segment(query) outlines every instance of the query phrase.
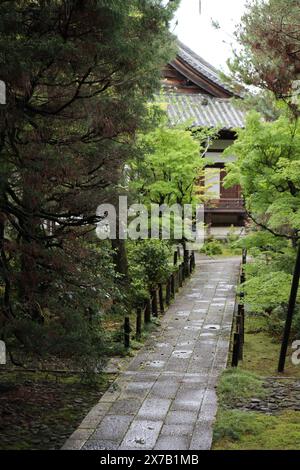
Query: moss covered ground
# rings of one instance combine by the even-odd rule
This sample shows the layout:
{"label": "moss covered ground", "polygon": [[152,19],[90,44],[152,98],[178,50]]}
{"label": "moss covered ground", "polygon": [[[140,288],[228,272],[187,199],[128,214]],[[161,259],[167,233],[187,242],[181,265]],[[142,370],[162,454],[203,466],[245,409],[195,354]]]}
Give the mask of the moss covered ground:
{"label": "moss covered ground", "polygon": [[282,383],[286,382],[291,379],[300,380],[300,367],[293,365],[290,359],[290,350],[286,363],[286,369],[284,374],[277,374],[277,368],[280,346],[279,341],[272,338],[266,331],[266,321],[263,317],[252,316],[247,318],[244,352],[244,359],[236,369],[227,369],[223,374],[218,387],[219,408],[214,429],[213,450],[300,450],[300,412],[291,409],[281,410],[271,414],[255,411],[243,410],[241,404],[254,397],[268,399],[268,390],[263,386],[266,380],[278,380],[279,376]]}

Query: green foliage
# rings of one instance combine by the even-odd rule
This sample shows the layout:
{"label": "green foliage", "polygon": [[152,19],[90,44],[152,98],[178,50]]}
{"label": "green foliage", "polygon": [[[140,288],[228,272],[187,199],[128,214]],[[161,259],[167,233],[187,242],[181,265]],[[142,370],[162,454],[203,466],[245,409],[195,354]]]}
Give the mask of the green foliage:
{"label": "green foliage", "polygon": [[164,241],[151,239],[149,240],[142,240],[135,243],[132,242],[128,243],[128,249],[129,271],[132,280],[131,285],[133,289],[135,300],[135,302],[141,302],[149,297],[149,290],[155,287],[160,283],[164,283],[172,271],[172,267],[170,263],[170,259],[172,252],[170,245]]}
{"label": "green foliage", "polygon": [[286,116],[282,116],[274,122],[263,122],[260,116],[256,113],[250,113],[247,119],[246,128],[238,132],[238,138],[231,148],[225,152],[235,155],[236,161],[228,164],[228,175],[225,180],[227,186],[240,182],[248,211],[256,226],[252,226],[252,231],[243,239],[236,243],[237,246],[247,248],[253,259],[246,267],[246,274],[247,280],[242,288],[245,294],[245,302],[249,311],[268,315],[268,329],[270,333],[277,336],[281,334],[290,293],[292,277],[296,255],[296,245],[300,228],[300,128],[297,121],[292,121]]}
{"label": "green foliage", "polygon": [[[286,316],[288,301],[290,293],[292,277],[296,254],[296,250],[283,238],[276,237],[269,232],[261,230],[255,230],[236,244],[247,249],[252,259],[245,267],[246,276],[247,280],[241,288],[246,295],[245,300],[248,312],[252,312],[265,315],[265,323],[263,329],[276,338],[281,337]],[[293,323],[292,333],[294,338],[299,337],[299,322],[300,316],[299,312],[300,298],[298,294],[298,298]]]}
{"label": "green foliage", "polygon": [[95,208],[104,201],[112,200],[126,160],[137,154],[135,134],[149,128],[149,102],[160,88],[161,68],[175,53],[174,37],[168,28],[179,1],[164,4],[158,1],[131,0],[60,1],[22,1],[0,2],[0,71],[7,88],[7,105],[0,109],[1,140],[0,145],[0,249],[1,337],[5,336],[11,347],[17,337],[26,350],[49,353],[65,358],[68,354],[90,360],[104,336],[98,317],[121,298],[113,265],[111,247],[104,243],[97,245],[92,234],[97,220]]}
{"label": "green foliage", "polygon": [[140,136],[139,144],[144,150],[144,158],[138,157],[130,162],[130,189],[138,196],[140,203],[177,204],[187,204],[195,200],[195,188],[200,175],[200,170],[204,168],[205,160],[199,157],[199,138],[193,138],[191,131],[184,129],[183,126],[177,127],[169,127],[164,122],[152,132]]}
{"label": "green foliage", "polygon": [[231,225],[229,230],[227,234],[226,240],[229,245],[232,246],[237,242],[240,238],[238,234],[236,234],[236,230],[234,226],[232,225]]}
{"label": "green foliage", "polygon": [[216,240],[212,240],[204,244],[205,245],[201,248],[201,252],[209,256],[220,255],[223,253],[222,244],[220,241]]}
{"label": "green foliage", "polygon": [[272,92],[279,98],[284,98],[296,112],[299,106],[297,96],[298,90],[299,56],[300,35],[298,26],[300,19],[299,4],[298,0],[256,0],[246,5],[246,12],[242,18],[240,26],[236,32],[236,38],[240,46],[235,52],[234,60],[229,62],[234,79],[242,84],[253,85]]}
{"label": "green foliage", "polygon": [[268,123],[262,121],[259,114],[253,112],[248,115],[245,129],[238,131],[238,140],[225,153],[235,156],[237,161],[227,164],[229,174],[226,178],[226,187],[240,182],[246,202],[246,209],[259,221],[273,231],[292,236],[295,230],[300,229],[300,125],[296,122],[292,122],[284,115],[274,122]]}
{"label": "green foliage", "polygon": [[252,311],[261,313],[273,311],[278,306],[286,307],[289,296],[292,277],[291,275],[280,271],[276,272],[270,271],[267,265],[263,268],[260,264],[260,270],[248,280],[244,284],[242,287],[246,296],[246,303]]}
{"label": "green foliage", "polygon": [[[101,360],[105,358],[106,344],[101,319],[99,314],[90,320],[79,311],[68,311],[65,309],[62,313],[61,318],[53,318],[45,324],[38,323],[29,318],[22,317],[14,319],[7,329],[6,333],[8,337],[8,346],[14,350],[16,348],[15,358],[26,364],[30,364],[30,360],[39,358],[40,361],[47,361],[54,357],[58,357],[67,364],[80,369],[93,372],[94,368],[101,365]],[[21,340],[23,346],[21,350],[14,344],[12,334],[14,331]]]}
{"label": "green foliage", "polygon": [[222,374],[221,379],[218,385],[218,396],[220,400],[221,406],[231,406],[238,400],[245,399],[245,400],[254,396],[258,398],[263,397],[266,393],[262,386],[263,382],[261,378],[250,372],[235,368],[228,369]]}

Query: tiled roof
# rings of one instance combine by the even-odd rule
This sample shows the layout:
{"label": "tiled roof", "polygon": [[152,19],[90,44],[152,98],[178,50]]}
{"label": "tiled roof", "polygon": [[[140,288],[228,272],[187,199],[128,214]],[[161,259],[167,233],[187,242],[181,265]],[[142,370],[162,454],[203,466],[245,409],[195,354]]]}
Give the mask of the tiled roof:
{"label": "tiled roof", "polygon": [[187,63],[197,71],[214,83],[220,86],[228,92],[233,93],[229,86],[222,81],[220,77],[220,72],[210,64],[181,42],[178,39],[178,51],[177,53],[180,58]]}
{"label": "tiled roof", "polygon": [[230,99],[213,98],[203,94],[192,94],[170,93],[166,93],[159,99],[167,104],[168,115],[172,124],[177,124],[192,120],[193,126],[206,127],[220,127],[220,129],[228,130],[236,128],[243,128],[245,123],[245,116],[244,112],[234,106]]}

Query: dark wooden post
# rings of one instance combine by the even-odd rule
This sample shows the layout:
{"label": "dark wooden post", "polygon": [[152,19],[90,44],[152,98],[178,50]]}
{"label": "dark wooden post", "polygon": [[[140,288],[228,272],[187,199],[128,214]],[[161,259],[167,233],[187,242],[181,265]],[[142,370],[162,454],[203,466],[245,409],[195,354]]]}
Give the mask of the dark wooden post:
{"label": "dark wooden post", "polygon": [[175,292],[178,292],[180,283],[179,280],[179,274],[180,270],[178,265],[178,268],[175,273],[174,276],[175,274]]}
{"label": "dark wooden post", "polygon": [[240,325],[241,341],[243,345],[244,343],[244,335],[245,317],[245,310],[244,305],[240,303],[238,306],[238,315],[239,315],[241,319],[240,320]]}
{"label": "dark wooden post", "polygon": [[171,293],[170,278],[168,278],[166,286],[166,305],[168,306],[170,305]]}
{"label": "dark wooden post", "polygon": [[170,278],[171,282],[171,294],[172,298],[175,298],[175,277],[174,273],[172,273]]}
{"label": "dark wooden post", "polygon": [[193,250],[192,254],[192,258],[193,272],[195,270],[196,266],[195,256],[195,252]]}
{"label": "dark wooden post", "polygon": [[244,266],[247,262],[247,249],[243,249],[242,256],[242,263]]}
{"label": "dark wooden post", "polygon": [[130,332],[131,330],[130,325],[130,321],[129,317],[125,317],[124,322],[124,344],[125,348],[129,348],[130,346]]}
{"label": "dark wooden post", "polygon": [[190,255],[189,260],[189,274],[191,275],[193,271],[193,266],[192,255]]}
{"label": "dark wooden post", "polygon": [[149,324],[151,321],[151,303],[150,299],[147,299],[146,301],[144,315],[144,320],[145,324]]}
{"label": "dark wooden post", "polygon": [[184,265],[185,277],[188,277],[190,273],[189,266],[189,252],[190,251],[186,250],[184,252]]}
{"label": "dark wooden post", "polygon": [[242,331],[242,317],[241,315],[237,315],[236,319],[237,323],[237,329],[239,337],[238,357],[239,360],[243,360],[243,348]]}
{"label": "dark wooden post", "polygon": [[236,367],[238,366],[239,358],[239,333],[234,333],[233,344],[232,362],[232,367]]}
{"label": "dark wooden post", "polygon": [[163,292],[163,288],[162,284],[159,284],[159,298],[160,310],[161,314],[164,314],[164,307]]}
{"label": "dark wooden post", "polygon": [[245,282],[245,270],[244,268],[247,261],[247,250],[245,249],[243,249],[242,257],[242,261],[241,274],[240,282],[243,283]]}
{"label": "dark wooden post", "polygon": [[299,284],[300,274],[300,241],[298,244],[298,249],[296,261],[293,278],[290,295],[285,327],[282,342],[279,360],[278,368],[278,372],[280,373],[284,372],[286,357],[290,335],[293,317],[297,296]]}
{"label": "dark wooden post", "polygon": [[139,307],[138,306],[136,313],[136,339],[139,340],[141,339],[142,327],[142,309]]}
{"label": "dark wooden post", "polygon": [[181,287],[182,287],[183,282],[182,277],[182,264],[180,264],[178,268],[178,286]]}
{"label": "dark wooden post", "polygon": [[174,266],[176,266],[178,261],[178,253],[176,250],[174,253]]}
{"label": "dark wooden post", "polygon": [[152,314],[154,317],[158,317],[158,311],[157,294],[157,290],[155,289],[153,289],[151,293],[152,303]]}
{"label": "dark wooden post", "polygon": [[186,276],[185,267],[184,261],[181,265],[182,271],[181,269],[182,275],[182,281],[185,281]]}

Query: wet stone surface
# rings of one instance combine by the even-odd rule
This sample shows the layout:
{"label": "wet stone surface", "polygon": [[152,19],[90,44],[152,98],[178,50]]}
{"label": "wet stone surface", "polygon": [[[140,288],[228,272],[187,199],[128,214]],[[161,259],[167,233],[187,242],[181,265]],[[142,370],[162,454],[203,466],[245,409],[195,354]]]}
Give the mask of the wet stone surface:
{"label": "wet stone surface", "polygon": [[209,449],[212,441],[212,429],[217,409],[217,404],[215,388],[220,374],[225,367],[228,353],[231,322],[234,308],[235,288],[240,262],[238,258],[217,260],[197,260],[196,270],[191,279],[187,281],[166,313],[161,319],[161,328],[150,336],[145,345],[131,361],[99,402],[104,410],[95,420],[93,408],[85,419],[85,423],[91,423],[85,434],[80,434],[81,426],[66,442],[64,449],[153,449],[168,450]]}

